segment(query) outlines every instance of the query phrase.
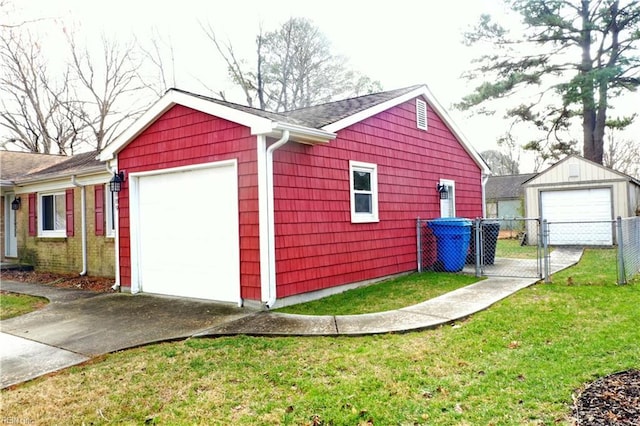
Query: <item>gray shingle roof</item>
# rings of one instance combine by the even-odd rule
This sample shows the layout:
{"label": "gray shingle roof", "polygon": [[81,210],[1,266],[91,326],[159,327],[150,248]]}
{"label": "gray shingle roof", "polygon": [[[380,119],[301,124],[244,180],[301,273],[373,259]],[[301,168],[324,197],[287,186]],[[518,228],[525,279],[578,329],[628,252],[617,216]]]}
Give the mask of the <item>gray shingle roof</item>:
{"label": "gray shingle roof", "polygon": [[293,124],[304,126],[309,126],[309,124],[294,118],[291,118],[279,113],[272,112],[246,106],[210,97],[176,88],[171,88],[170,90],[182,93],[214,103],[221,105],[261,117],[276,121],[287,122]]}
{"label": "gray shingle roof", "polygon": [[408,93],[422,86],[423,85],[415,85],[404,88],[346,99],[303,108],[282,113],[282,115],[286,116],[289,120],[294,119],[304,122],[308,127],[321,128],[328,125],[377,105]]}
{"label": "gray shingle roof", "polygon": [[12,151],[0,151],[0,179],[3,181],[13,181],[19,178],[38,171],[64,161],[69,158],[61,155],[57,155]]}
{"label": "gray shingle roof", "polygon": [[500,176],[490,176],[487,181],[485,188],[486,200],[512,199],[519,198],[523,193],[522,183],[537,175],[537,173],[531,173],[527,174],[512,175]]}
{"label": "gray shingle roof", "polygon": [[31,181],[57,177],[60,176],[69,176],[77,174],[87,173],[95,171],[106,170],[105,163],[95,159],[99,152],[95,151],[79,154],[69,157],[64,157],[66,160],[50,166],[23,177],[27,180]]}
{"label": "gray shingle roof", "polygon": [[251,114],[276,121],[318,129],[335,122],[410,92],[423,85],[414,85],[408,87],[350,98],[279,113],[262,110],[182,90],[174,88],[170,89],[179,92]]}

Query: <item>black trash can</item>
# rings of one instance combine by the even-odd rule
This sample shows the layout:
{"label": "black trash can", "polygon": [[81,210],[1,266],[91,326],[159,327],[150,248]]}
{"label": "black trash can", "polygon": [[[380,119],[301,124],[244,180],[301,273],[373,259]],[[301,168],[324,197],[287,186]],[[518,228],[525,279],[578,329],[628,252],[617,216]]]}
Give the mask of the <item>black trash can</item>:
{"label": "black trash can", "polygon": [[[495,255],[498,237],[499,235],[500,225],[499,221],[482,221],[483,244],[482,247],[482,260],[484,265],[493,265],[495,261]],[[477,222],[474,221],[472,226],[471,235],[471,239],[467,256],[466,261],[467,264],[475,264],[476,260],[476,251],[475,246],[476,240],[476,228]]]}

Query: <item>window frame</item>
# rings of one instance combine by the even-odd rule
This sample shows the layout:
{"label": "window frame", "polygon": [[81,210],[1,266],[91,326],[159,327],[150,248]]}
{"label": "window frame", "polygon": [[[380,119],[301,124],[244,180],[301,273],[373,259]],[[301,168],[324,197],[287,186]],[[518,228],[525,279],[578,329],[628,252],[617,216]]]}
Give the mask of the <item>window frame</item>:
{"label": "window frame", "polygon": [[[377,164],[349,160],[349,174],[350,196],[351,218],[351,223],[374,223],[379,222],[378,193]],[[358,171],[370,173],[370,191],[356,190],[355,191],[353,174]],[[356,212],[356,206],[355,197],[357,193],[360,194],[371,194],[371,212]]]}
{"label": "window frame", "polygon": [[[38,226],[38,237],[54,238],[67,237],[66,220],[67,222],[66,211],[66,191],[59,191],[38,193],[38,206],[37,204],[38,216],[37,220]],[[45,230],[44,227],[45,214],[44,209],[45,205],[44,201],[44,197],[48,197],[52,196],[54,201],[53,208],[54,216],[57,209],[56,202],[56,198],[60,195],[63,205],[63,221],[61,229]],[[52,219],[55,227],[55,215]]]}
{"label": "window frame", "polygon": [[[448,191],[448,199],[444,200],[440,198],[440,217],[444,218],[451,217],[456,217],[456,207],[455,196],[456,198],[455,182],[454,180],[446,179],[440,179],[439,183],[446,186]],[[443,215],[445,202],[449,205],[448,213],[452,214],[448,216]]]}

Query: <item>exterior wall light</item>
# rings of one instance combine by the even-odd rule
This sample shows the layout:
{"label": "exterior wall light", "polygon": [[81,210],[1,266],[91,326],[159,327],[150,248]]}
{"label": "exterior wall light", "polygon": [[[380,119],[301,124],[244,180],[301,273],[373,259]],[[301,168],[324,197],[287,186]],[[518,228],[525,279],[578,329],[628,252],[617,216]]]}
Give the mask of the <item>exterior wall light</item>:
{"label": "exterior wall light", "polygon": [[115,192],[116,193],[120,192],[122,188],[122,184],[124,183],[125,179],[125,175],[123,171],[119,171],[121,172],[114,172],[114,176],[113,177],[109,183],[109,188],[111,192]]}
{"label": "exterior wall light", "polygon": [[439,198],[444,200],[448,199],[448,191],[446,185],[441,184],[437,184],[437,190],[439,194]]}
{"label": "exterior wall light", "polygon": [[19,210],[21,205],[21,198],[19,197],[14,197],[14,199],[11,203],[11,209],[15,211]]}

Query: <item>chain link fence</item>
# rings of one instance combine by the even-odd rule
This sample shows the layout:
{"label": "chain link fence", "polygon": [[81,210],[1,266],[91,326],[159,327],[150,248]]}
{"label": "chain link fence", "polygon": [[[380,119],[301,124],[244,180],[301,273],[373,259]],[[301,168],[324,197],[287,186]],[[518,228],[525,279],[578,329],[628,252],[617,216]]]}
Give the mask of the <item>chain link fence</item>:
{"label": "chain link fence", "polygon": [[620,218],[620,216],[616,222],[617,227],[618,247],[618,257],[619,283],[623,284],[628,282],[632,277],[640,272],[640,217]]}
{"label": "chain link fence", "polygon": [[611,221],[549,222],[535,218],[449,219],[417,220],[418,271],[466,272],[481,276],[492,276],[537,278],[549,281],[551,274],[578,262],[585,247],[617,248],[618,284],[625,283],[640,271],[640,216]]}

